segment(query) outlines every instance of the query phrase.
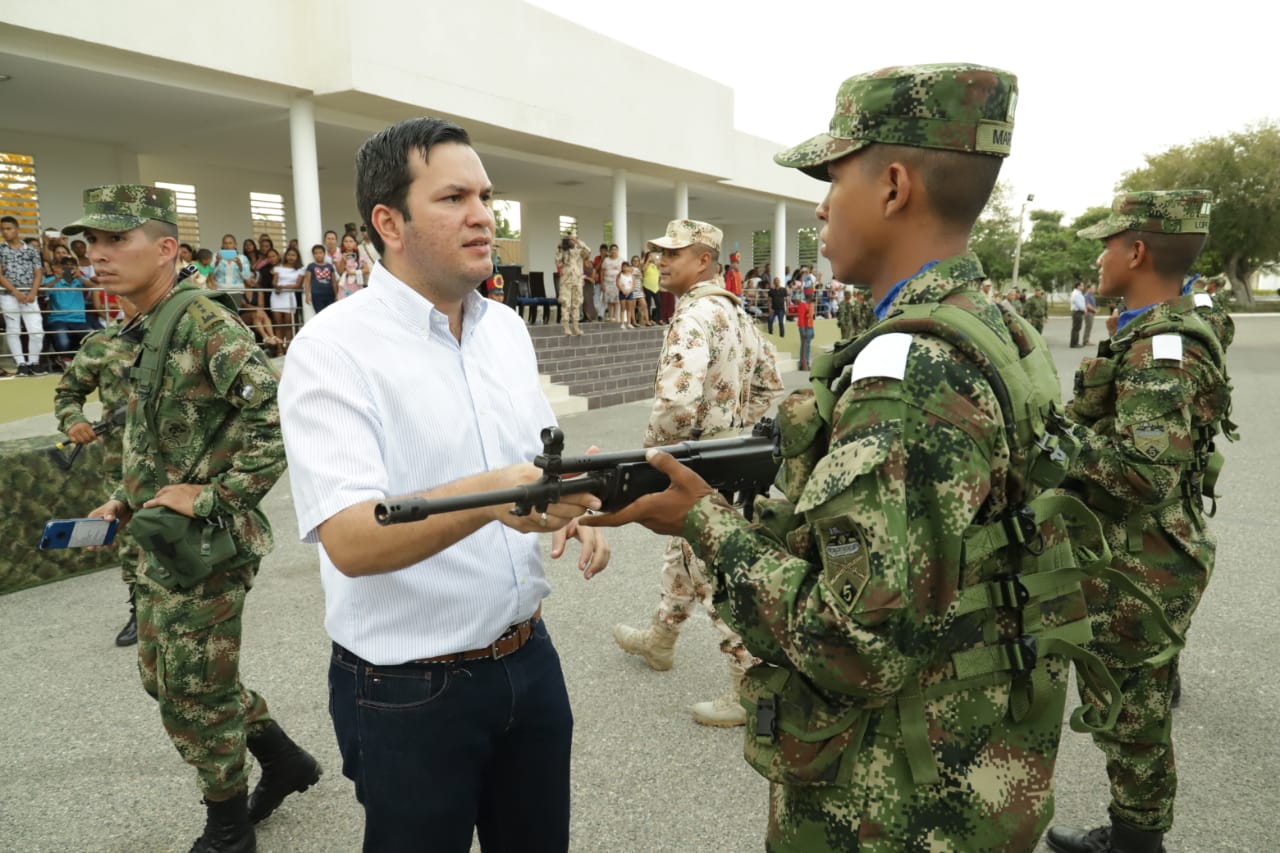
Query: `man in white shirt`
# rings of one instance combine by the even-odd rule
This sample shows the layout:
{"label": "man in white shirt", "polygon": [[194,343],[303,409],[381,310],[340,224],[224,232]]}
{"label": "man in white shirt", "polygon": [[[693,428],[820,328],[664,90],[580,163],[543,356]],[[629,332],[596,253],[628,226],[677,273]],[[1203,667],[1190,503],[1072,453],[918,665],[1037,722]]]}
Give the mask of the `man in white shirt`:
{"label": "man in white shirt", "polygon": [[1070,348],[1079,348],[1080,344],[1080,334],[1087,305],[1083,289],[1083,281],[1077,281],[1070,295],[1071,324],[1070,343]]}
{"label": "man in white shirt", "polygon": [[568,535],[583,542],[579,567],[588,578],[608,564],[608,545],[575,519],[600,503],[590,495],[572,496],[528,517],[511,516],[508,505],[434,516],[415,523],[380,527],[372,507],[391,496],[411,494],[438,497],[513,487],[539,479],[540,471],[527,462],[540,451],[539,432],[555,420],[540,387],[531,340],[517,315],[483,299],[475,289],[491,272],[492,186],[465,130],[446,121],[424,118],[405,121],[370,138],[357,153],[357,202],[381,258],[366,288],[319,314],[294,340],[279,397],[299,529],[304,541],[318,542],[328,630],[335,645],[329,676],[331,713],[344,765],[366,814],[364,850],[468,851],[474,828],[488,851],[565,851],[568,845],[569,771],[572,719],[558,657],[539,614],[547,591],[536,533],[553,533],[552,557],[561,556]]}

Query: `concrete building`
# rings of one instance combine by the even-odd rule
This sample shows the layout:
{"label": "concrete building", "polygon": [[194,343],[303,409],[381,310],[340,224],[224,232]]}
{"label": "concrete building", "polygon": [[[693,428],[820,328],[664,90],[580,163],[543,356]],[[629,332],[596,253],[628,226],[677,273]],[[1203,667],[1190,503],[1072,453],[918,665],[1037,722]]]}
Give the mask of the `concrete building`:
{"label": "concrete building", "polygon": [[500,198],[521,203],[521,255],[527,270],[550,271],[563,216],[576,219],[581,238],[594,248],[608,234],[630,255],[678,214],[708,220],[725,230],[727,249],[739,248],[744,269],[770,259],[775,270],[801,262],[801,229],[817,226],[813,211],[824,186],[770,161],[780,145],[734,130],[731,89],[517,0],[476,0],[466,3],[394,0],[372,7],[327,0],[227,0],[215,6],[143,0],[107,5],[55,0],[39,4],[0,0],[0,194],[0,206],[18,204],[34,176],[40,227],[57,227],[78,215],[82,188],[116,182],[170,183],[186,187],[191,224],[200,245],[215,247],[224,232],[243,238],[275,228],[307,247],[320,241],[323,230],[358,220],[353,197],[353,153],[370,134],[406,117],[426,114],[452,118],[470,131]]}

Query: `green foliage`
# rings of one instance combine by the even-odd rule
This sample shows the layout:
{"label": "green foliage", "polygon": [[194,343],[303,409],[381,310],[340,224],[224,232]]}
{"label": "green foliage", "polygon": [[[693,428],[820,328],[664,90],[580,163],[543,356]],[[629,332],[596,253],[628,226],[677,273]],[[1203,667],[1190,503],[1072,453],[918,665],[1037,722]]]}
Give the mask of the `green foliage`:
{"label": "green foliage", "polygon": [[520,231],[513,228],[510,221],[506,215],[505,206],[501,203],[494,205],[493,212],[495,220],[495,238],[502,239],[520,239]]}
{"label": "green foliage", "polygon": [[1125,174],[1119,185],[1127,190],[1201,188],[1212,190],[1215,197],[1208,245],[1194,269],[1205,274],[1225,273],[1231,281],[1233,293],[1240,302],[1253,303],[1249,284],[1256,273],[1274,268],[1280,261],[1280,124],[1271,121],[1223,136],[1202,139],[1147,157],[1147,166]]}
{"label": "green foliage", "polygon": [[998,182],[986,207],[974,226],[969,244],[970,250],[977,255],[988,277],[1000,287],[1012,277],[1012,260],[1017,238],[1017,213],[1010,207],[1011,188],[1006,182]]}

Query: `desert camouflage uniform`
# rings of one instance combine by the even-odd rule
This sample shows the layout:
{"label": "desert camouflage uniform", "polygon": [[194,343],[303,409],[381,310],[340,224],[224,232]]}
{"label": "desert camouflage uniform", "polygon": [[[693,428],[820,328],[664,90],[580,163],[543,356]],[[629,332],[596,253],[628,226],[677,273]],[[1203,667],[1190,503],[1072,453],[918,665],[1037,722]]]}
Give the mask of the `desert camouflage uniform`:
{"label": "desert camouflage uniform", "polygon": [[[1229,426],[1230,388],[1218,339],[1184,296],[1149,308],[1101,345],[1097,358],[1086,358],[1076,376],[1076,395],[1068,408],[1070,418],[1089,429],[1081,431],[1084,445],[1070,472],[1086,500],[1098,514],[1111,547],[1113,565],[1157,601],[1174,631],[1184,636],[1213,571],[1216,543],[1200,505],[1216,433]],[[1124,696],[1122,715],[1113,732],[1094,735],[1106,758],[1112,793],[1111,815],[1142,830],[1161,833],[1171,828],[1177,781],[1171,739],[1171,697],[1177,650],[1153,626],[1151,609],[1111,585],[1094,581],[1085,584],[1095,638],[1092,648],[1115,674]],[[1182,193],[1133,193],[1117,197],[1115,209],[1120,215],[1138,203],[1157,206]],[[1080,232],[1082,237],[1105,237],[1136,225],[1114,218]],[[1142,229],[1177,233],[1175,224]],[[1181,213],[1165,211],[1166,221],[1180,219]],[[1081,689],[1082,699],[1096,701],[1089,691]]]}
{"label": "desert camouflage uniform", "polygon": [[560,270],[559,292],[558,296],[560,304],[562,325],[565,333],[578,330],[583,297],[583,275],[584,263],[590,256],[590,249],[584,245],[576,244],[570,250],[556,249],[556,263]]}
{"label": "desert camouflage uniform", "polygon": [[[285,460],[276,399],[277,374],[241,320],[210,298],[196,299],[176,326],[158,393],[157,436],[151,436],[136,394],[131,397],[123,439],[123,481],[114,496],[136,511],[167,482],[206,484],[195,500],[195,516],[219,519],[231,528],[240,557],[193,588],[169,590],[149,579],[146,573],[159,565],[145,554],[138,587],[139,668],[145,690],[158,700],[164,727],[184,760],[197,769],[200,790],[212,802],[230,798],[247,789],[246,736],[265,730],[271,719],[264,699],[241,684],[238,673],[243,603],[262,559],[272,548],[271,528],[258,505],[283,472]],[[144,327],[151,313],[135,320]],[[197,289],[185,283],[174,289]]]}
{"label": "desert camouflage uniform", "polygon": [[[136,357],[138,342],[130,337],[120,337],[121,325],[116,324],[87,335],[56,388],[54,402],[60,430],[65,433],[77,424],[91,424],[82,411],[88,395],[96,389],[102,402],[104,419],[129,399],[128,370]],[[105,491],[110,494],[121,482],[122,446],[121,429],[116,425],[103,438]],[[115,541],[120,554],[122,577],[126,585],[135,583],[140,552],[126,528],[118,533]]]}
{"label": "desert camouflage uniform", "polygon": [[[772,344],[759,335],[751,318],[738,309],[739,299],[714,280],[699,283],[678,300],[658,363],[654,403],[644,441],[646,447],[667,445],[694,438],[713,439],[752,425],[768,412],[782,385]],[[711,589],[701,562],[693,556],[686,541],[673,536],[664,555],[661,593],[657,619],[675,628],[689,617],[696,601],[702,603],[722,636],[721,649],[745,668],[755,663],[754,657],[744,649],[740,638],[719,619],[711,605]]]}

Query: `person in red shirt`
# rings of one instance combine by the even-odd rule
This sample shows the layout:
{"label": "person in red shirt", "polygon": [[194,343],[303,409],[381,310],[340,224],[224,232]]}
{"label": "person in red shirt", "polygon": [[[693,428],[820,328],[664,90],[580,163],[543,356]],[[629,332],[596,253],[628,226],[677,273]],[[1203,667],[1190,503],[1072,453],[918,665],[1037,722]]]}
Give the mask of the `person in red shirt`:
{"label": "person in red shirt", "polygon": [[814,306],[810,296],[802,296],[797,306],[796,321],[800,336],[800,362],[799,369],[808,371],[810,364],[810,356],[811,344],[814,333]]}
{"label": "person in red shirt", "polygon": [[724,272],[725,289],[741,298],[743,289],[742,277],[739,269],[739,254],[733,253],[730,257],[730,263],[728,268]]}

